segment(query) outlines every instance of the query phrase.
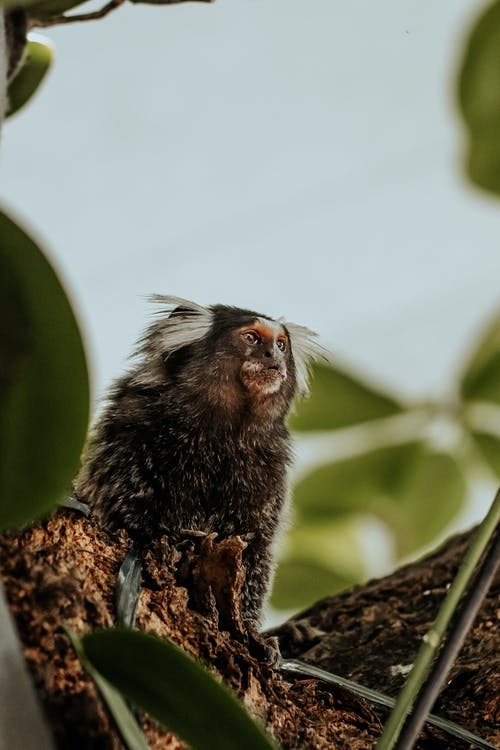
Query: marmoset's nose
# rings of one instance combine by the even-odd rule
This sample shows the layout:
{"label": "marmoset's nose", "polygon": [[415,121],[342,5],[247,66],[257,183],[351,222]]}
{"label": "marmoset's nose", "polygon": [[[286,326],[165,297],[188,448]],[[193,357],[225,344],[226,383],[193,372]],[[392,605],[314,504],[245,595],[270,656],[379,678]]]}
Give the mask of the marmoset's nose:
{"label": "marmoset's nose", "polygon": [[261,353],[261,355],[267,368],[270,369],[279,369],[282,358],[282,352],[278,348],[274,342],[266,342],[263,346]]}

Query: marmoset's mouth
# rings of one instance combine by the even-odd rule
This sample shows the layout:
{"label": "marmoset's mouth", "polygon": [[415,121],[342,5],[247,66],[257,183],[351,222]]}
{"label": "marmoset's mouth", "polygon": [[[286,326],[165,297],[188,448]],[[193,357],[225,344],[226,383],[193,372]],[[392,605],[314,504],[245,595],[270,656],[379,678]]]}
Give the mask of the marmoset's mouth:
{"label": "marmoset's mouth", "polygon": [[278,377],[282,380],[284,379],[284,375],[278,366],[271,366],[273,367],[264,368],[256,374],[257,377],[272,378]]}
{"label": "marmoset's mouth", "polygon": [[268,367],[263,362],[256,362],[248,361],[243,363],[241,370],[241,379],[244,385],[248,390],[265,394],[269,394],[277,392],[280,388],[286,377],[286,370],[278,365],[274,364]]}

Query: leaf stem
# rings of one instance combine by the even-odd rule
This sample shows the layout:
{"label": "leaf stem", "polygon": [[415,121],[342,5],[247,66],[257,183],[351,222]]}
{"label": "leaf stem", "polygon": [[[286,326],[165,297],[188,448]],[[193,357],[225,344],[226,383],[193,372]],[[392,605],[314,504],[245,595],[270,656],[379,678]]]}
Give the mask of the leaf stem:
{"label": "leaf stem", "polygon": [[471,544],[435,620],[433,625],[424,638],[409,676],[400,694],[385,726],[382,734],[376,746],[376,750],[393,750],[395,746],[406,718],[412,707],[430,670],[432,662],[442,641],[447,628],[460,600],[474,573],[477,565],[496,529],[500,522],[500,490],[499,490],[489,511],[478,528],[474,540]]}

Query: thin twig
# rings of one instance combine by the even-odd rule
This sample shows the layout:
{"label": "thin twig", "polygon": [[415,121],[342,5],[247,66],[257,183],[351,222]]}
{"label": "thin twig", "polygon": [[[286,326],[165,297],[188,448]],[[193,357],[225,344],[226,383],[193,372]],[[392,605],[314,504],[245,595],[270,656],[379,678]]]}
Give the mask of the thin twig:
{"label": "thin twig", "polygon": [[174,4],[178,4],[186,2],[199,2],[212,3],[216,0],[131,0],[132,3],[139,4],[162,5]]}
{"label": "thin twig", "polygon": [[450,670],[461,648],[467,634],[471,627],[483,600],[487,593],[500,563],[500,527],[497,528],[488,550],[464,600],[460,613],[450,631],[446,641],[433,666],[414,704],[412,712],[406,719],[394,750],[412,750],[428,714],[435,702]]}
{"label": "thin twig", "polygon": [[[97,11],[80,14],[65,15],[65,14],[44,19],[30,18],[30,24],[33,27],[50,27],[56,25],[95,20],[105,17],[111,12],[123,4],[126,0],[112,0]],[[191,1],[212,3],[214,0],[161,0],[161,2],[147,2],[147,0],[131,0],[132,2],[137,3],[160,5],[178,4]]]}
{"label": "thin twig", "polygon": [[61,24],[65,24],[99,19],[107,15],[126,1],[124,0],[111,0],[107,4],[100,9],[96,11],[83,14],[65,15],[56,16],[54,17],[41,20],[36,19],[32,19],[33,25],[37,27],[48,27]]}

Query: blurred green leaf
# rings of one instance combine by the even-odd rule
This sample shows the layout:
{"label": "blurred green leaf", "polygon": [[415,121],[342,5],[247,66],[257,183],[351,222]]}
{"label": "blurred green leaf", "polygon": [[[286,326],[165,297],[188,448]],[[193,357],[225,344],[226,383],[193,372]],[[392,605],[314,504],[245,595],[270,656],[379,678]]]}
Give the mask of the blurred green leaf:
{"label": "blurred green leaf", "polygon": [[412,551],[430,543],[445,529],[462,508],[466,493],[466,484],[464,475],[456,460],[448,454],[428,451],[424,449],[411,467],[398,495],[395,499],[405,518],[405,527],[397,540],[399,551],[403,554]]}
{"label": "blurred green leaf", "polygon": [[308,559],[292,558],[284,561],[278,566],[271,599],[271,604],[278,609],[302,609],[316,601],[350,587],[360,579],[356,577],[343,576]]}
{"label": "blurred green leaf", "polygon": [[111,683],[131,702],[149,714],[185,741],[195,750],[263,750],[276,750],[276,744],[260,725],[252,720],[234,694],[218,681],[203,667],[172,643],[142,632],[123,629],[117,629],[92,633],[82,639],[85,655],[102,676]]}
{"label": "blurred green leaf", "polygon": [[285,558],[278,566],[271,599],[271,603],[277,608],[302,608],[325,596],[334,594],[362,580],[366,575],[366,569],[359,540],[357,516],[350,516],[324,521],[294,524],[288,534],[285,550]]}
{"label": "blurred green leaf", "polygon": [[409,443],[378,449],[317,468],[304,477],[298,484],[294,493],[298,524],[324,523],[341,515],[360,513],[369,513],[378,517],[387,524],[394,536],[397,548],[400,554],[408,553],[431,540],[457,513],[463,501],[465,487],[462,473],[454,460],[450,456],[429,451],[423,444]]}
{"label": "blurred green leaf", "polygon": [[81,640],[72,631],[65,629],[82,664],[89,673],[102,696],[115,722],[127,750],[148,750],[149,746],[146,739],[133,715],[131,710],[127,705],[121,694],[106,680],[100,674],[86,657]]}
{"label": "blurred green leaf", "polygon": [[466,173],[471,182],[480,187],[496,195],[500,195],[500,147],[498,129],[497,125],[491,132],[484,132],[479,136],[471,137],[468,146],[468,151],[465,160],[465,165]]}
{"label": "blurred green leaf", "polygon": [[289,419],[290,428],[297,431],[330,430],[345,427],[372,420],[394,415],[402,412],[402,406],[391,397],[367,385],[353,376],[333,366],[317,363],[312,370],[312,380],[311,397],[298,405],[297,413]]}
{"label": "blurred green leaf", "polygon": [[294,490],[294,498],[298,522],[326,521],[342,514],[350,514],[358,512],[378,513],[382,507],[393,502],[421,449],[417,442],[381,448],[318,467],[306,475],[297,485]]}
{"label": "blurred green leaf", "polygon": [[45,77],[52,63],[53,57],[53,51],[50,43],[45,43],[39,40],[29,40],[26,47],[26,56],[22,67],[10,84],[8,88],[8,107],[6,116],[10,117],[23,107],[31,98],[38,88]]}
{"label": "blurred green leaf", "polygon": [[52,268],[35,243],[4,214],[0,213],[0,314],[4,322],[0,346],[0,528],[14,527],[39,517],[52,508],[70,487],[72,478],[76,472],[87,426],[89,404],[88,381],[84,352],[77,324],[65,293]]}
{"label": "blurred green leaf", "polygon": [[489,467],[500,480],[500,437],[494,436],[490,434],[482,432],[473,432],[472,437],[481,455]]}
{"label": "blurred green leaf", "polygon": [[465,400],[488,401],[500,404],[500,313],[491,322],[486,328],[475,351],[471,357],[462,376],[460,388],[462,396]]}
{"label": "blurred green leaf", "polygon": [[467,173],[474,183],[496,194],[500,194],[500,6],[500,2],[496,1],[487,8],[475,23],[467,43],[458,83],[458,101],[468,135]]}
{"label": "blurred green leaf", "polygon": [[359,515],[350,515],[328,520],[321,519],[317,522],[303,523],[292,526],[287,536],[287,548],[293,551],[293,559],[307,560],[325,568],[344,579],[352,581],[361,579],[366,573],[361,547],[359,541]]}

